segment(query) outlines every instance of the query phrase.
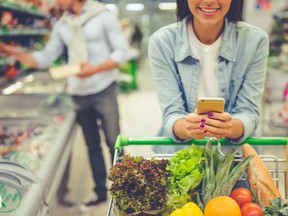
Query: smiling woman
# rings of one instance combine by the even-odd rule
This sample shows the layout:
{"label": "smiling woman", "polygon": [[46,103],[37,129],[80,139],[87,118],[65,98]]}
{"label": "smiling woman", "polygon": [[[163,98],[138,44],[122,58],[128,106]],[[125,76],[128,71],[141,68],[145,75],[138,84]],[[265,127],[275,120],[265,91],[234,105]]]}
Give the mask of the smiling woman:
{"label": "smiling woman", "polygon": [[[222,2],[231,4],[228,12],[226,15],[227,18],[231,21],[238,21],[242,19],[243,1],[244,0],[220,0],[218,1],[207,1],[206,0],[207,4],[215,2],[219,2],[219,4]],[[178,9],[177,12],[177,16],[180,21],[189,15],[191,15],[190,7],[188,6],[188,2],[192,4],[192,3],[195,4],[195,2],[204,2],[206,1],[196,0],[177,0]]]}
{"label": "smiling woman", "polygon": [[[261,100],[263,94],[269,45],[268,35],[261,29],[241,21],[242,17],[243,0],[177,0],[177,15],[178,23],[167,26],[154,33],[149,40],[149,55],[154,79],[163,116],[163,125],[166,132],[160,136],[167,136],[179,142],[195,138],[201,139],[207,136],[212,136],[218,138],[227,138],[236,143],[240,142],[249,136],[252,136],[258,125]],[[220,97],[226,100],[224,113],[214,113],[199,114],[196,109],[198,97]]]}

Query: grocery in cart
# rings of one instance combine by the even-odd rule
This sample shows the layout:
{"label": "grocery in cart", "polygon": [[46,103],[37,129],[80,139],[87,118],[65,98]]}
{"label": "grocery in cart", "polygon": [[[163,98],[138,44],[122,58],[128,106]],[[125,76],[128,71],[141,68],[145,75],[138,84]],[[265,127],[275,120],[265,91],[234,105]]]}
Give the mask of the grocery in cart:
{"label": "grocery in cart", "polygon": [[[232,150],[224,153],[223,149],[233,145],[226,139],[206,138],[202,140],[193,140],[184,144],[188,146],[172,154],[156,154],[147,159],[141,156],[120,155],[123,148],[130,145],[178,145],[173,140],[164,137],[152,138],[136,138],[119,136],[115,145],[114,163],[108,174],[108,179],[112,181],[110,192],[112,198],[108,207],[107,216],[137,215],[141,216],[150,215],[166,215],[175,216],[195,215],[214,216],[218,215],[233,216],[245,216],[252,212],[259,213],[254,215],[275,216],[288,215],[288,205],[284,199],[288,194],[287,189],[288,183],[286,158],[279,158],[274,155],[260,155],[254,150],[255,146],[284,146],[288,144],[288,138],[258,138],[248,137],[236,151]],[[285,154],[288,155],[288,146]]]}

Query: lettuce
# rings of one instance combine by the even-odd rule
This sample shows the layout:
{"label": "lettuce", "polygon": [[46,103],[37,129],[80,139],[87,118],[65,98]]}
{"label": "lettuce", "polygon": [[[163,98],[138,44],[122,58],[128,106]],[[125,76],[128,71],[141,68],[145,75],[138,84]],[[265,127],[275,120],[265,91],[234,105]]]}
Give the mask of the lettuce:
{"label": "lettuce", "polygon": [[116,204],[120,212],[120,215],[135,214],[135,215],[140,214],[144,211],[155,210],[161,210],[165,205],[166,200],[165,199],[166,186],[168,182],[168,177],[169,173],[166,169],[169,160],[148,160],[141,157],[133,157],[129,155],[124,155],[121,161],[114,165],[110,170],[108,174],[108,179],[112,181],[112,185],[110,189],[111,196],[116,199]]}
{"label": "lettuce", "polygon": [[171,174],[168,184],[167,193],[167,200],[166,204],[167,208],[171,210],[182,207],[186,203],[188,202],[190,198],[189,194],[192,193],[195,188],[200,185],[204,175],[204,153],[205,149],[202,147],[194,145],[189,147],[181,150],[175,153],[170,160],[166,168]]}

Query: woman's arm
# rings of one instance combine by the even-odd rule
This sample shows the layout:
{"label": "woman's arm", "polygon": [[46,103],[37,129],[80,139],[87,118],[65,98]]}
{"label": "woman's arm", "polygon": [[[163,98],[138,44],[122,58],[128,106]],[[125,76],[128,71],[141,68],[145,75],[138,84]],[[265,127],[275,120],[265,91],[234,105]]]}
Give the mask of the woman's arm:
{"label": "woman's arm", "polygon": [[159,103],[162,111],[162,119],[165,130],[166,131],[166,135],[176,141],[180,141],[178,136],[174,134],[173,127],[175,122],[179,120],[184,118],[188,114],[185,108],[185,102],[183,98],[183,93],[180,87],[179,77],[177,77],[176,67],[176,63],[174,59],[175,55],[173,48],[176,44],[172,41],[170,41],[165,31],[160,30],[151,36],[149,42],[148,51],[150,63]]}

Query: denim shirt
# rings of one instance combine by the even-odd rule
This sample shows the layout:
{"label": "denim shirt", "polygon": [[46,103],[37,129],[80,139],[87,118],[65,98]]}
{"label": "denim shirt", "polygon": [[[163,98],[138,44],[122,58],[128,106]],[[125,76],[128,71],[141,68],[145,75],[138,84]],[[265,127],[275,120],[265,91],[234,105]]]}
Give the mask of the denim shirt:
{"label": "denim shirt", "polygon": [[[222,42],[218,60],[217,73],[220,96],[226,100],[225,111],[231,114],[234,119],[238,119],[242,121],[244,128],[244,134],[239,139],[231,140],[231,142],[236,143],[242,142],[245,138],[252,135],[258,125],[260,108],[265,83],[267,59],[269,52],[269,39],[267,33],[263,30],[259,28],[243,22],[229,22],[226,18]],[[165,135],[171,138],[175,141],[181,141],[174,135],[173,126],[176,121],[195,111],[197,103],[198,82],[199,78],[200,70],[199,60],[192,54],[189,42],[186,24],[187,18],[179,22],[163,27],[156,32],[150,37],[148,50],[151,67],[162,112],[163,123],[166,133]]]}

